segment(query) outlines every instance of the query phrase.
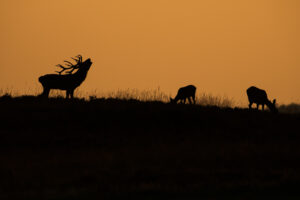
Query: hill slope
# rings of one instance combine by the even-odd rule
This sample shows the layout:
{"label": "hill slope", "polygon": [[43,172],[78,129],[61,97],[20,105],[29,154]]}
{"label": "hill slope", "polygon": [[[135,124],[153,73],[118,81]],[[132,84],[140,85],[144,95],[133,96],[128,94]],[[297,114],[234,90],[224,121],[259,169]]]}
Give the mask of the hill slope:
{"label": "hill slope", "polygon": [[270,196],[279,197],[288,195],[296,197],[300,179],[299,164],[300,153],[299,146],[300,139],[299,132],[300,115],[278,114],[240,109],[205,107],[194,105],[173,105],[156,102],[123,101],[115,99],[96,99],[92,101],[55,99],[44,100],[33,97],[24,97],[20,98],[0,98],[1,121],[0,134],[1,164],[0,169],[0,198],[63,199],[123,198],[164,199],[204,197],[208,199],[218,197],[234,199]]}

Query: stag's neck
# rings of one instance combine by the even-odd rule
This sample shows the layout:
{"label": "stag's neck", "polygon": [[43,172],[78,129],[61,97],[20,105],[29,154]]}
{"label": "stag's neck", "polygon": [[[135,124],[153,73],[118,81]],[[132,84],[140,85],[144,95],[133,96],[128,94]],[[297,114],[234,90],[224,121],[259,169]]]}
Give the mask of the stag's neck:
{"label": "stag's neck", "polygon": [[84,71],[79,69],[78,71],[73,74],[73,76],[80,78],[81,78],[85,79],[87,75],[87,71]]}

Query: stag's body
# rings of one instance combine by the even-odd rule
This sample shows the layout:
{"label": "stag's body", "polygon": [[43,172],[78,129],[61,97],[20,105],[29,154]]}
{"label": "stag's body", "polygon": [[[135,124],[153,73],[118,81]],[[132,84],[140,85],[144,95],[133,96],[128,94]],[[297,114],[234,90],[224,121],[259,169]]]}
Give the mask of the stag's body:
{"label": "stag's body", "polygon": [[173,103],[178,103],[176,102],[180,101],[180,103],[184,103],[185,104],[187,98],[189,102],[191,104],[192,104],[192,100],[190,99],[193,99],[193,103],[195,104],[195,99],[196,87],[192,85],[188,85],[188,86],[180,88],[179,89],[177,94],[175,98],[174,99],[170,98],[170,102]]}
{"label": "stag's body", "polygon": [[[64,69],[58,73],[60,74],[47,74],[43,76],[39,77],[39,82],[42,84],[43,88],[43,93],[40,95],[48,98],[50,90],[53,89],[66,90],[66,98],[70,97],[73,98],[74,91],[85,79],[87,75],[89,69],[92,63],[90,59],[85,60],[87,61],[82,62],[81,57],[80,55],[78,60],[74,59],[74,60],[78,61],[76,65],[68,65],[72,67],[67,68],[63,67],[60,65],[58,65]],[[72,69],[71,72],[67,72],[70,74],[66,74],[62,75],[60,73],[67,69]],[[78,69],[75,73],[71,74],[71,73],[74,69]]]}
{"label": "stag's body", "polygon": [[264,105],[267,105],[269,109],[273,112],[278,112],[278,111],[275,105],[276,103],[276,99],[273,100],[273,102],[270,101],[267,96],[267,93],[263,90],[253,86],[251,86],[251,87],[247,89],[247,94],[249,102],[249,109],[253,108],[252,107],[252,104],[255,103],[257,104],[257,109],[259,109],[259,105],[262,105],[262,110],[264,110]]}

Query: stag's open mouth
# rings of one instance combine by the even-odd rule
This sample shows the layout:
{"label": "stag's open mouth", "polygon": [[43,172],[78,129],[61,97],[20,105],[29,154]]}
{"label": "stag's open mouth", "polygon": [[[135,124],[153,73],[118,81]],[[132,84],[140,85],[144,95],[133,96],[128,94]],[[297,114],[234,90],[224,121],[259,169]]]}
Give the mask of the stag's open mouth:
{"label": "stag's open mouth", "polygon": [[90,58],[86,60],[88,61],[87,62],[91,64],[92,64],[92,62]]}

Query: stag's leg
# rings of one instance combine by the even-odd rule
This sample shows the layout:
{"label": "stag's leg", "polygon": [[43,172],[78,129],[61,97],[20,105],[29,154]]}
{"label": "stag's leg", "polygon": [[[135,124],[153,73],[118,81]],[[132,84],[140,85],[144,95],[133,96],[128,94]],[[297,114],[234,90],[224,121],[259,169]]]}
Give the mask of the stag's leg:
{"label": "stag's leg", "polygon": [[72,100],[74,95],[74,90],[70,90],[70,96]]}
{"label": "stag's leg", "polygon": [[183,104],[187,103],[186,102],[186,98],[183,99]]}
{"label": "stag's leg", "polygon": [[257,102],[257,110],[259,110],[259,104]]}
{"label": "stag's leg", "polygon": [[262,111],[264,111],[264,104],[262,104]]}
{"label": "stag's leg", "polygon": [[195,96],[192,96],[193,102],[194,105],[195,103]]}
{"label": "stag's leg", "polygon": [[70,90],[66,90],[66,99],[68,99],[70,94]]}
{"label": "stag's leg", "polygon": [[73,100],[74,90],[66,90],[66,99],[70,98],[69,97],[70,95],[71,100],[72,98]]}
{"label": "stag's leg", "polygon": [[49,96],[50,88],[47,88],[43,87],[43,91],[41,95],[40,96],[44,97],[48,97]]}

